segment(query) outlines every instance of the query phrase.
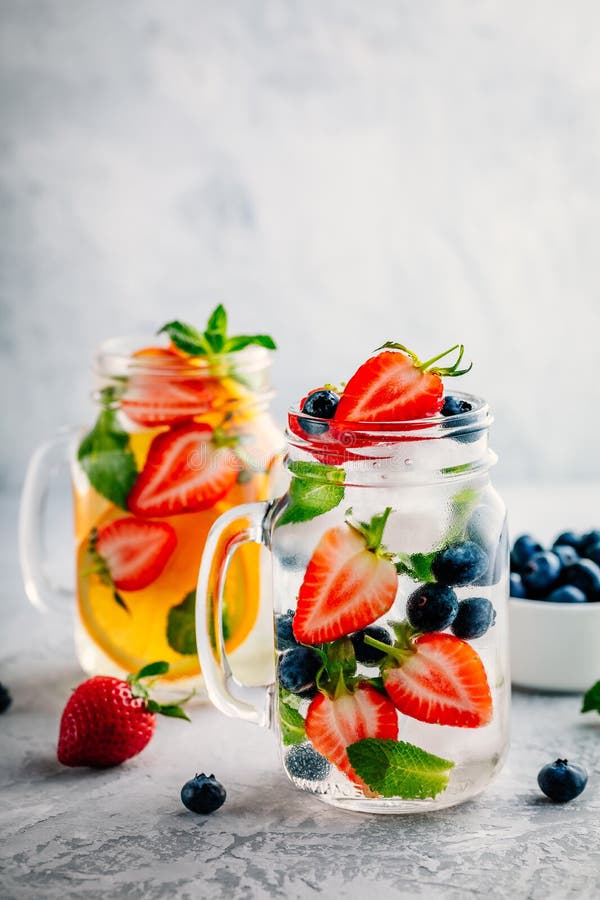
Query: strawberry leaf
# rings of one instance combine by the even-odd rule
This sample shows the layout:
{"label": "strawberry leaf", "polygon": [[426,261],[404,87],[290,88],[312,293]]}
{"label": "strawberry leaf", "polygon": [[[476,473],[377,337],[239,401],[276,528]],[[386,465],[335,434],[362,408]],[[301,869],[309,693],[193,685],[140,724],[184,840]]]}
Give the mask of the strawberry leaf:
{"label": "strawberry leaf", "polygon": [[[127,499],[138,473],[134,456],[129,446],[130,436],[119,424],[116,410],[109,405],[100,412],[94,427],[81,442],[77,456],[80,466],[86,474],[92,487],[100,494],[123,509],[127,509]],[[114,403],[113,394],[105,391],[102,396],[105,403]]]}
{"label": "strawberry leaf", "polygon": [[344,497],[344,489],[345,473],[343,469],[311,462],[295,461],[289,464],[289,469],[293,475],[289,490],[289,503],[283,514],[277,522],[277,527],[310,520],[336,507]]}
{"label": "strawberry leaf", "polygon": [[581,712],[584,713],[594,711],[600,713],[600,681],[598,681],[584,694]]}
{"label": "strawberry leaf", "polygon": [[371,789],[384,797],[400,797],[404,799],[422,799],[433,798],[446,789],[450,771],[455,763],[429,753],[418,747],[407,742],[372,738],[367,738],[348,746],[347,753],[352,767]]}
{"label": "strawberry leaf", "polygon": [[289,705],[283,698],[284,694],[280,692],[279,715],[281,732],[283,743],[287,746],[301,743],[306,739],[304,719],[296,708]]}
{"label": "strawberry leaf", "polygon": [[144,678],[162,675],[168,673],[170,667],[168,662],[164,661],[156,661],[145,666],[133,677],[137,680]]}
{"label": "strawberry leaf", "polygon": [[176,704],[171,704],[163,705],[154,700],[148,700],[146,703],[146,707],[148,711],[170,717],[182,719],[187,721],[191,721],[189,717],[182,707]]}

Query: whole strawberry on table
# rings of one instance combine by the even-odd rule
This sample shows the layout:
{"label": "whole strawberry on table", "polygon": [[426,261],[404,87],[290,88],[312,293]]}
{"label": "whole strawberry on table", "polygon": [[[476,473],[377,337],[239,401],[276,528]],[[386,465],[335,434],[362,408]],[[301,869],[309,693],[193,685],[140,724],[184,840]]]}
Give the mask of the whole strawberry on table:
{"label": "whole strawberry on table", "polygon": [[[285,765],[291,779],[316,791],[421,800],[436,797],[447,790],[453,773],[471,755],[469,735],[494,723],[496,668],[494,647],[497,612],[493,597],[506,596],[506,584],[500,584],[506,545],[504,521],[486,487],[469,473],[464,461],[476,457],[481,434],[474,397],[445,393],[444,380],[465,374],[472,367],[463,365],[464,347],[459,344],[424,361],[402,344],[388,341],[340,387],[331,384],[309,391],[288,419],[294,451],[289,467],[292,477],[288,503],[277,520],[274,544],[287,529],[302,528],[298,538],[311,547],[295,598],[276,618],[280,729],[286,750]],[[433,534],[415,551],[421,511],[415,506],[415,529],[406,512],[395,509],[395,501],[407,502],[390,481],[379,508],[373,513],[372,489],[368,515],[359,515],[362,471],[397,452],[390,445],[399,442],[402,463],[418,452],[427,427],[455,446],[457,487],[443,487]],[[337,524],[321,527],[318,518],[337,510]],[[453,750],[452,760],[436,752],[445,744]]]}

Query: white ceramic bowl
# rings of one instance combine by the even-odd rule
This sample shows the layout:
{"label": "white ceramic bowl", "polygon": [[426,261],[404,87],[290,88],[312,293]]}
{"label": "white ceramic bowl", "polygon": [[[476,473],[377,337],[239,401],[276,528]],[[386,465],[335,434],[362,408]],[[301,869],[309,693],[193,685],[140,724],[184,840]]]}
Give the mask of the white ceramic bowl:
{"label": "white ceramic bowl", "polygon": [[511,598],[509,602],[512,683],[516,686],[559,692],[583,692],[590,688],[600,677],[600,602],[580,604],[566,604]]}

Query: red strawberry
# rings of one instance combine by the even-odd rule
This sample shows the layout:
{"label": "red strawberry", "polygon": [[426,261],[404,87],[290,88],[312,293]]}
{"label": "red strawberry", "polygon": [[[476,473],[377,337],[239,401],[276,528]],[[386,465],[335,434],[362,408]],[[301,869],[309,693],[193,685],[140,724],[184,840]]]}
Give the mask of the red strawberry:
{"label": "red strawberry", "polygon": [[142,516],[168,516],[186,512],[192,512],[212,507],[229,491],[236,481],[240,468],[239,460],[229,445],[234,439],[225,437],[205,424],[197,423],[184,423],[158,435],[151,443],[144,467],[127,498],[130,511]]}
{"label": "red strawberry", "polygon": [[174,378],[165,373],[157,375],[138,375],[131,377],[127,390],[121,400],[121,407],[130,419],[140,425],[150,428],[182,422],[207,412],[215,406],[215,401],[222,393],[217,380],[204,378]]}
{"label": "red strawberry", "polygon": [[480,657],[470,644],[452,635],[441,633],[426,633],[416,638],[407,649],[398,648],[394,662],[395,648],[388,649],[390,664],[383,669],[383,679],[386,690],[396,707],[401,713],[427,723],[472,728],[480,727],[489,723],[492,716],[492,699],[484,667]]}
{"label": "red strawberry", "polygon": [[396,710],[388,698],[367,683],[360,683],[353,693],[346,692],[332,698],[320,692],[310,703],[305,723],[307,736],[317,751],[332,763],[365,791],[370,793],[369,789],[352,768],[347,753],[347,746],[365,738],[396,739],[398,734],[398,723]]}
{"label": "red strawberry", "polygon": [[[459,376],[470,369],[458,369],[464,350],[463,345],[457,345],[423,363],[410,351],[402,345],[390,342],[384,345],[385,351],[370,358],[359,368],[346,385],[334,417],[336,421],[371,422],[396,422],[417,419],[434,415],[439,412],[443,404],[443,391],[442,376]],[[458,349],[460,354],[452,367],[432,367],[437,360]]]}
{"label": "red strawberry", "polygon": [[100,558],[102,570],[116,589],[128,591],[142,590],[157,579],[177,545],[177,537],[172,527],[166,523],[126,517],[112,521],[95,531],[91,540],[91,552]]}
{"label": "red strawberry", "polygon": [[373,622],[389,610],[395,599],[398,580],[396,569],[380,540],[390,511],[389,507],[382,516],[374,516],[371,522],[355,525],[347,523],[329,530],[323,534],[309,562],[299,593],[297,608],[293,622],[294,635],[299,642],[309,644],[328,642],[362,629]]}
{"label": "red strawberry", "polygon": [[114,766],[141,752],[151,739],[155,728],[156,712],[180,718],[188,718],[179,705],[163,706],[149,699],[148,692],[140,680],[151,675],[165,674],[169,668],[167,663],[155,663],[147,666],[135,676],[129,676],[127,681],[112,677],[98,676],[89,679],[76,688],[66,705],[61,718],[57,753],[59,762],[67,766],[88,766],[98,768]]}

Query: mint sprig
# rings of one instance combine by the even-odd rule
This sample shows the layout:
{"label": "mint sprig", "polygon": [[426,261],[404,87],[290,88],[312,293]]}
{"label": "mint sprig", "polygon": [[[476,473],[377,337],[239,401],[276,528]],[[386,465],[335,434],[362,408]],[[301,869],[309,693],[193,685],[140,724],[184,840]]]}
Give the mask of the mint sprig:
{"label": "mint sprig", "polygon": [[159,329],[158,334],[165,333],[178,348],[191,355],[210,357],[239,351],[250,345],[258,345],[272,350],[276,349],[276,344],[270,336],[261,334],[228,336],[227,332],[228,324],[228,317],[224,307],[219,304],[209,317],[205,331],[202,332],[190,325],[177,320],[167,323]]}
{"label": "mint sprig", "polygon": [[280,689],[279,716],[280,726],[282,738],[284,745],[288,746],[301,743],[306,739],[304,719],[299,711],[297,702],[299,698],[292,694]]}
{"label": "mint sprig", "polygon": [[97,492],[121,508],[127,509],[127,499],[138,473],[134,455],[130,447],[130,436],[120,425],[114,405],[118,399],[118,392],[114,387],[107,387],[100,393],[104,407],[101,411],[93,428],[83,439],[78,449],[77,458],[91,485]]}
{"label": "mint sprig", "polygon": [[367,738],[348,746],[347,753],[352,767],[371,789],[383,797],[399,797],[403,799],[423,799],[434,798],[447,788],[449,777],[449,773],[455,764],[450,761],[434,755],[410,743],[385,739]]}
{"label": "mint sprig", "polygon": [[600,679],[584,694],[581,712],[584,713],[594,711],[600,713]]}
{"label": "mint sprig", "polygon": [[289,490],[289,504],[277,522],[277,526],[296,523],[310,520],[329,511],[339,505],[344,495],[345,474],[344,469],[312,462],[298,461],[289,463],[289,470],[293,476]]}
{"label": "mint sprig", "polygon": [[426,583],[435,581],[435,577],[432,572],[432,564],[439,551],[435,551],[427,554],[421,553],[408,554],[402,553],[397,554],[394,561],[398,574],[405,574],[417,581]]}

